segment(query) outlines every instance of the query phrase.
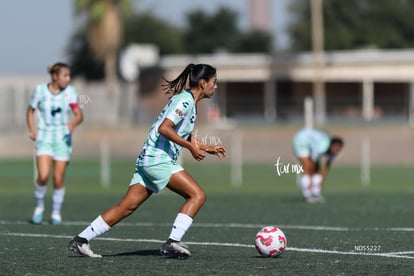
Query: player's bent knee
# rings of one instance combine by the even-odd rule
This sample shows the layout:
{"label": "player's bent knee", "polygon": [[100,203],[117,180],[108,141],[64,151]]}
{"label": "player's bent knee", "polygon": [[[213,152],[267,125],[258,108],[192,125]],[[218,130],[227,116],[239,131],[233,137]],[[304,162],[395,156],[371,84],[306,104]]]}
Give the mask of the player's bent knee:
{"label": "player's bent knee", "polygon": [[37,183],[42,186],[47,184],[48,180],[48,176],[44,177],[45,176],[39,176],[37,180]]}
{"label": "player's bent knee", "polygon": [[194,198],[198,203],[200,206],[204,204],[206,200],[206,195],[204,191],[200,191],[202,192],[197,193],[195,197]]}

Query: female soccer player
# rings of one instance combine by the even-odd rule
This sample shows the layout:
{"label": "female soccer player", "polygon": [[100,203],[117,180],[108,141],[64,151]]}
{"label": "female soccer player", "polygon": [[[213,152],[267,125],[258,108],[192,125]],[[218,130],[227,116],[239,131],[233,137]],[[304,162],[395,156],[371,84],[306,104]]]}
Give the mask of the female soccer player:
{"label": "female soccer player", "polygon": [[[305,128],[299,131],[295,136],[293,140],[294,152],[302,165],[303,172],[300,178],[300,182],[303,196],[307,203],[323,202],[324,199],[321,194],[323,179],[326,175],[335,156],[341,151],[344,144],[343,140],[339,137],[331,136],[327,133],[321,130]],[[320,162],[326,157],[325,163],[320,167]]]}
{"label": "female soccer player", "polygon": [[90,248],[89,241],[103,234],[120,221],[131,214],[154,193],[158,192],[166,187],[183,197],[185,201],[175,219],[169,238],[161,247],[161,254],[168,256],[185,257],[191,256],[190,251],[180,242],[192,223],[193,219],[205,201],[205,193],[195,180],[176,162],[183,146],[190,151],[194,159],[200,161],[204,159],[207,153],[215,155],[221,158],[225,156],[225,150],[223,146],[209,146],[202,143],[191,134],[196,120],[197,112],[197,103],[204,98],[210,98],[215,92],[217,88],[217,82],[216,69],[206,64],[189,64],[179,76],[173,81],[166,81],[166,92],[173,94],[169,101],[151,127],[149,134],[136,161],[136,168],[128,189],[120,203],[106,210],[78,235],[69,241],[69,249],[82,255],[92,257],[101,257],[99,254],[94,254]]}
{"label": "female soccer player", "polygon": [[[51,216],[51,224],[61,224],[61,209],[64,198],[65,191],[64,184],[64,174],[70,158],[71,152],[71,134],[77,125],[81,123],[83,119],[83,114],[77,102],[77,94],[74,88],[68,84],[71,80],[70,73],[70,66],[63,63],[57,63],[47,69],[51,76],[51,82],[38,85],[33,92],[27,112],[27,120],[29,131],[29,136],[35,143],[35,147],[37,170],[38,177],[34,185],[34,194],[36,201],[36,206],[32,218],[32,223],[37,224],[42,223],[44,210],[44,200],[47,190],[47,183],[53,163],[53,208]],[[74,114],[74,119],[69,122],[68,112],[70,109]],[[36,126],[35,125],[34,112],[37,111]]]}

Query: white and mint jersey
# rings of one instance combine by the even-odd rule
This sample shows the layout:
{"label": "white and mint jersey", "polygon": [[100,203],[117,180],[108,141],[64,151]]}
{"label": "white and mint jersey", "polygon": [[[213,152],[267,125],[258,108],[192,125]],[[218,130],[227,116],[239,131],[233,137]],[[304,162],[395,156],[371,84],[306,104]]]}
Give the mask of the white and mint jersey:
{"label": "white and mint jersey", "polygon": [[142,150],[137,159],[137,166],[150,166],[169,161],[176,161],[181,151],[182,147],[179,145],[174,143],[158,132],[158,128],[165,119],[171,120],[174,124],[174,128],[177,134],[182,138],[187,139],[193,130],[195,124],[197,113],[195,101],[193,95],[190,91],[184,90],[182,92],[173,96],[169,101],[153,124],[150,130],[147,138],[143,146]]}
{"label": "white and mint jersey", "polygon": [[56,94],[50,91],[47,83],[36,86],[30,101],[30,106],[36,110],[37,140],[53,143],[62,141],[65,135],[70,133],[67,124],[69,120],[68,112],[71,110],[70,104],[77,103],[77,94],[74,88],[69,85],[63,90],[60,93]]}
{"label": "white and mint jersey", "polygon": [[293,141],[294,147],[295,155],[299,157],[304,157],[308,156],[314,161],[318,161],[322,156],[326,154],[330,146],[331,140],[330,135],[323,131],[315,129],[308,128],[304,128],[298,132],[295,136]]}

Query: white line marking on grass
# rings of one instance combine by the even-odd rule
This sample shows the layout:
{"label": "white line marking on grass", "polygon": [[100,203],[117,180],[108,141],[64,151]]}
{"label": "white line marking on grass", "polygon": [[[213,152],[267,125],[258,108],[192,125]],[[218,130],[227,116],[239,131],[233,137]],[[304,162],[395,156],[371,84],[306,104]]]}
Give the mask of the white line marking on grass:
{"label": "white line marking on grass", "polygon": [[387,257],[392,258],[413,259],[414,259],[414,257],[410,256],[407,256],[395,255],[391,253],[366,253],[352,252],[354,251],[349,252],[333,250],[312,249],[305,249],[288,247],[287,250],[294,251],[302,252],[321,253],[329,254],[350,255],[371,256]]}
{"label": "white line marking on grass", "polygon": [[405,228],[403,227],[401,228],[389,228],[389,230],[393,231],[397,231],[410,232],[414,231],[414,228],[405,227]]}
{"label": "white line marking on grass", "polygon": [[407,255],[414,254],[414,251],[403,251],[399,252],[391,252],[387,254],[396,255]]}
{"label": "white line marking on grass", "polygon": [[[246,228],[259,229],[267,225],[262,224],[251,224],[229,223],[193,223],[192,226],[194,227],[217,228]],[[341,231],[362,230],[357,228],[352,229],[347,227],[318,226],[296,225],[276,225],[279,227],[285,229],[315,230],[318,231]],[[172,223],[160,223],[142,222],[134,223],[122,222],[116,225],[119,226],[131,226],[152,227],[156,226],[161,227],[171,227]],[[19,224],[31,224],[26,221],[10,221],[0,220],[0,225]],[[87,225],[91,222],[75,221],[65,221],[60,225]]]}
{"label": "white line marking on grass", "polygon": [[[371,227],[362,228],[354,227],[356,228],[334,226],[302,225],[285,225],[281,224],[275,226],[285,229],[307,230],[320,231],[336,231],[340,232],[357,231],[384,231],[407,232],[413,232],[414,228],[408,227],[402,227],[398,228],[394,227],[383,227],[385,228]],[[193,223],[191,227],[218,228],[244,228],[259,229],[267,225],[262,224],[252,224],[230,223]],[[122,222],[115,225],[118,227],[171,227],[172,223],[163,223],[141,222],[132,223],[128,222]],[[65,221],[60,225],[73,226],[85,226],[90,224],[90,221]],[[23,225],[32,224],[28,221],[14,221],[0,220],[0,225]]]}
{"label": "white line marking on grass", "polygon": [[[299,248],[291,247],[287,247],[286,250],[291,251],[313,253],[330,254],[345,255],[349,255],[370,256],[391,258],[408,259],[414,259],[414,256],[406,256],[401,254],[413,253],[411,251],[405,252],[383,253],[365,253],[340,251],[334,250],[314,249]],[[0,236],[30,237],[47,238],[69,239],[73,236],[59,235],[40,234],[30,233],[0,233]],[[254,248],[254,245],[241,244],[237,243],[230,243],[208,242],[184,242],[189,245],[212,246],[237,247]],[[112,241],[123,242],[136,242],[159,243],[163,243],[163,240],[151,239],[112,238],[107,238],[102,237],[94,239],[96,240]]]}
{"label": "white line marking on grass", "polygon": [[290,229],[313,230],[322,231],[349,231],[353,230],[352,228],[344,227],[338,227],[320,226],[315,226],[297,225],[281,225],[277,227],[283,228]]}
{"label": "white line marking on grass", "polygon": [[[262,224],[250,224],[228,223],[224,224],[220,223],[194,223],[193,225],[200,227],[222,228],[228,227],[229,228],[250,228],[259,229],[267,225]],[[278,225],[276,226],[285,229],[293,229],[314,230],[335,231],[349,231],[350,229],[346,227],[340,227],[320,226],[316,226],[296,225]]]}

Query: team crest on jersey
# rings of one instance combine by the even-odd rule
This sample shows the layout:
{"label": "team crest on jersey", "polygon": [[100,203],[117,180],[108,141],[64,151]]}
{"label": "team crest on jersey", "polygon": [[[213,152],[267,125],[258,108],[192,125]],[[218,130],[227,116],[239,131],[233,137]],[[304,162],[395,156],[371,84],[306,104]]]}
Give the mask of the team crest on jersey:
{"label": "team crest on jersey", "polygon": [[176,115],[180,117],[184,116],[183,115],[183,111],[181,111],[181,110],[177,108],[175,111]]}

